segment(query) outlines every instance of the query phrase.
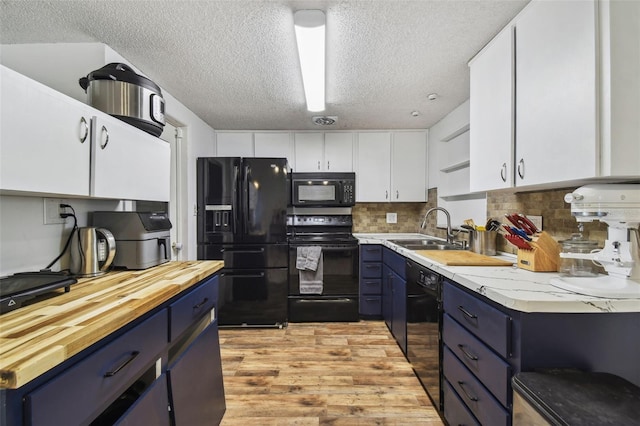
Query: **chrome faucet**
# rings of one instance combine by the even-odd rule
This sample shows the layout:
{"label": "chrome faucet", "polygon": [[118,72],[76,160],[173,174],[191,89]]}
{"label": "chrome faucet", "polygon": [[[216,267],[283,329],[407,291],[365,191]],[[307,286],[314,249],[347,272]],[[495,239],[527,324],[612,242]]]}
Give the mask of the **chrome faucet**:
{"label": "chrome faucet", "polygon": [[421,230],[425,228],[426,224],[427,218],[429,214],[435,211],[441,211],[445,214],[447,221],[447,242],[454,245],[454,239],[455,235],[452,232],[451,221],[449,212],[444,208],[440,207],[436,207],[428,210],[425,214],[424,219],[420,227]]}

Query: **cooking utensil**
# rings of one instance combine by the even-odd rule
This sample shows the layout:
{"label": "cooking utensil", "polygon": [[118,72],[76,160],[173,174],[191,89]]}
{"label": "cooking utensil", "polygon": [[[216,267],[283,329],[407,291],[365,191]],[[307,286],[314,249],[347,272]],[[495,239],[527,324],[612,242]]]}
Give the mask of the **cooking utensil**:
{"label": "cooking utensil", "polygon": [[528,235],[527,232],[522,229],[511,227],[513,234],[521,237],[527,241],[531,241],[531,239]]}
{"label": "cooking utensil", "polygon": [[489,231],[496,231],[500,228],[501,224],[500,222],[494,219],[490,219],[487,221],[486,228]]}
{"label": "cooking utensil", "polygon": [[536,232],[528,226],[526,222],[522,220],[520,216],[517,214],[505,214],[505,216],[508,220],[510,222],[517,228],[523,230],[526,234],[531,235],[532,235]]}
{"label": "cooking utensil", "polygon": [[504,237],[513,245],[519,249],[530,250],[532,249],[532,246],[526,241],[521,237],[517,235],[505,235]]}
{"label": "cooking utensil", "polygon": [[474,219],[467,219],[463,221],[464,224],[471,227],[475,230],[476,228],[476,226],[473,220]]}
{"label": "cooking utensil", "polygon": [[540,231],[532,221],[527,218],[524,214],[518,213],[519,218],[535,233],[539,233]]}

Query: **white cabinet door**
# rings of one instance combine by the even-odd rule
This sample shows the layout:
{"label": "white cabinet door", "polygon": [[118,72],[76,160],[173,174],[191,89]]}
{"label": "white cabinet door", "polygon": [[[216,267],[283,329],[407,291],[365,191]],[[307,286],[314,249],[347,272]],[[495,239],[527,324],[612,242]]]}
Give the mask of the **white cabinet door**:
{"label": "white cabinet door", "polygon": [[593,0],[578,1],[537,1],[530,4],[516,22],[516,186],[556,182],[597,176],[598,144],[597,135],[596,82],[596,6]]}
{"label": "white cabinet door", "polygon": [[393,135],[391,173],[391,199],[395,202],[422,202],[426,201],[426,166],[427,136],[425,131],[417,131],[415,132],[394,132]]}
{"label": "white cabinet door", "polygon": [[88,106],[68,97],[5,67],[1,67],[0,121],[0,188],[4,190],[83,196],[89,196],[90,122],[92,109]]}
{"label": "white cabinet door", "polygon": [[93,122],[93,133],[94,138],[91,174],[91,195],[95,197],[119,199],[159,201],[170,201],[170,145],[166,142],[117,119],[102,113],[96,115]]}
{"label": "white cabinet door", "polygon": [[255,157],[280,158],[287,158],[290,167],[293,167],[292,161],[294,160],[291,138],[289,132],[268,132],[263,133],[254,133],[255,145]]}
{"label": "white cabinet door", "polygon": [[323,170],[323,162],[324,140],[325,135],[322,133],[295,133],[294,137],[295,149],[295,156],[296,172],[317,172]]}
{"label": "white cabinet door", "polygon": [[360,132],[358,136],[357,163],[356,178],[356,202],[379,202],[390,201],[390,188],[391,166],[390,156],[391,150],[391,134],[387,132]]}
{"label": "white cabinet door", "polygon": [[324,138],[324,159],[323,164],[324,170],[332,172],[353,172],[353,133],[343,133],[338,132],[334,133],[325,133]]}
{"label": "white cabinet door", "polygon": [[507,27],[470,63],[470,154],[469,187],[472,192],[513,187],[514,161],[514,36],[512,27]]}
{"label": "white cabinet door", "polygon": [[219,157],[254,157],[254,150],[253,133],[249,132],[216,132],[216,155]]}

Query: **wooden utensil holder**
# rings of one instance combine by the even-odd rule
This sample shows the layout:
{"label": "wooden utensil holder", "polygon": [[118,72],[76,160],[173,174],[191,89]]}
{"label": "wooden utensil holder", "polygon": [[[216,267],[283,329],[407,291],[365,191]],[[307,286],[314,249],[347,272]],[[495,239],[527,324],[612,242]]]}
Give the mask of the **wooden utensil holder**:
{"label": "wooden utensil holder", "polygon": [[517,266],[523,269],[536,272],[552,272],[558,270],[559,263],[560,245],[547,233],[543,231],[534,238],[534,241],[530,242],[532,249],[530,250],[518,249],[517,256]]}

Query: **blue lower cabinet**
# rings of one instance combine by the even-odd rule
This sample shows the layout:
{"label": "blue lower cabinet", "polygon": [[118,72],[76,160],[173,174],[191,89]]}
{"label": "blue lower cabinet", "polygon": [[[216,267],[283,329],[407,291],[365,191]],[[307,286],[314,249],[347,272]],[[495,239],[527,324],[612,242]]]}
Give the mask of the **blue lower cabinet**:
{"label": "blue lower cabinet", "polygon": [[443,379],[444,414],[444,417],[450,425],[480,426],[480,424],[459,397],[447,381]]}
{"label": "blue lower cabinet", "polygon": [[117,426],[136,426],[143,425],[166,426],[170,426],[169,408],[167,388],[167,377],[163,374],[153,382],[153,383],[134,403],[122,417],[113,425]]}
{"label": "blue lower cabinet", "polygon": [[226,409],[225,402],[217,321],[214,321],[196,338],[168,369],[170,399],[175,425],[216,425],[220,423]]}

